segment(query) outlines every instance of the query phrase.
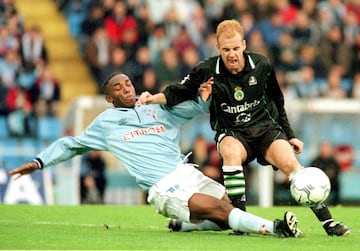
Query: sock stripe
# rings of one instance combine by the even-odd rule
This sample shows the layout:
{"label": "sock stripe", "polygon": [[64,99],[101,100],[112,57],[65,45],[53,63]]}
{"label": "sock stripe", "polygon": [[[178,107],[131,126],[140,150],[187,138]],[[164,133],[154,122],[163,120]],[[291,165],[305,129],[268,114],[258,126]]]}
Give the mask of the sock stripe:
{"label": "sock stripe", "polygon": [[246,184],[244,179],[241,180],[237,179],[227,179],[229,180],[224,180],[224,183],[225,187],[232,186],[245,186],[245,184]]}
{"label": "sock stripe", "polygon": [[245,194],[245,187],[228,187],[230,188],[226,188],[226,193],[231,196],[236,195],[240,195]]}
{"label": "sock stripe", "polygon": [[244,173],[240,170],[235,170],[237,171],[223,171],[223,175],[237,175],[242,174],[242,176],[245,176],[241,173]]}

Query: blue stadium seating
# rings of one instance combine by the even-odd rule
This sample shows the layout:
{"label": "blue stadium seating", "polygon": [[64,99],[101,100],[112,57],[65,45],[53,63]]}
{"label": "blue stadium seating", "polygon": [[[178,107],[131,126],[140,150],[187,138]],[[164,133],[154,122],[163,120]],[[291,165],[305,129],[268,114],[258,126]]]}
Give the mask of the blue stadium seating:
{"label": "blue stadium seating", "polygon": [[7,137],[9,136],[9,132],[7,124],[7,120],[5,116],[0,116],[0,138]]}
{"label": "blue stadium seating", "polygon": [[42,140],[43,140],[51,141],[56,139],[61,136],[62,130],[62,126],[61,122],[58,118],[52,117],[42,117],[38,119],[37,124],[37,137]]}

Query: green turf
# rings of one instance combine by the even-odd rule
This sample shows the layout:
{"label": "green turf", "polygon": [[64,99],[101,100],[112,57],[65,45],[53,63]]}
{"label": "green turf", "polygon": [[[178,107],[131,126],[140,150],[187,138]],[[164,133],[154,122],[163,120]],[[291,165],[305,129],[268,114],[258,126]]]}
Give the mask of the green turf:
{"label": "green turf", "polygon": [[[341,220],[351,227],[352,233],[349,237],[331,237],[327,236],[309,208],[297,207],[277,207],[269,208],[249,207],[248,211],[270,219],[282,217],[284,210],[292,210],[299,218],[299,226],[305,233],[304,238],[294,239],[285,239],[268,236],[261,236],[253,234],[248,236],[228,236],[229,231],[217,232],[212,231],[184,233],[168,232],[166,228],[166,218],[159,215],[149,206],[116,206],[112,205],[96,206],[41,206],[19,205],[0,205],[0,249],[9,249],[62,250],[106,250],[223,250],[241,250],[248,251],[252,250],[277,251],[315,250],[319,251],[326,250],[347,251],[360,250],[359,234],[360,230],[359,207],[341,207],[331,208],[334,218]],[[108,225],[108,230],[104,225]]]}

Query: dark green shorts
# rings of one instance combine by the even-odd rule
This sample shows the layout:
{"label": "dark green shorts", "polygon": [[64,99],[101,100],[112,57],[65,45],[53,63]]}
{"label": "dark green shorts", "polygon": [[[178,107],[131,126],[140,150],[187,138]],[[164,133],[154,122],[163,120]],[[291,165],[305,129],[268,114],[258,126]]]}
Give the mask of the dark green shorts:
{"label": "dark green shorts", "polygon": [[283,139],[288,140],[285,134],[279,125],[274,125],[272,124],[264,126],[254,127],[247,129],[227,130],[224,132],[217,132],[215,138],[216,142],[218,143],[226,136],[232,136],[238,139],[244,146],[247,152],[247,159],[243,165],[245,165],[254,160],[257,159],[257,162],[263,165],[270,165],[265,159],[265,154],[266,150],[273,141],[277,139]]}

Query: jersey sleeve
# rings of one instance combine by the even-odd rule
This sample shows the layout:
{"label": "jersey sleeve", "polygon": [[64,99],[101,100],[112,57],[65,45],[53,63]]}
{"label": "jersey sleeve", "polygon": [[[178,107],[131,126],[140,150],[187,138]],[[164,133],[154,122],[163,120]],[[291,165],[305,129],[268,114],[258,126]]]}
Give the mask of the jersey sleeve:
{"label": "jersey sleeve", "polygon": [[168,107],[168,111],[173,115],[175,120],[176,119],[180,121],[177,122],[185,122],[191,119],[195,116],[204,113],[208,113],[211,102],[211,98],[210,97],[208,101],[204,101],[198,96],[197,95],[196,101],[185,101],[176,105],[172,107]]}
{"label": "jersey sleeve", "polygon": [[276,107],[278,112],[278,120],[279,124],[283,129],[287,137],[290,139],[295,137],[294,133],[290,125],[284,106],[284,97],[277,80],[276,77],[273,67],[271,67],[270,77],[269,75],[270,82],[268,86],[268,94],[271,99]]}
{"label": "jersey sleeve", "polygon": [[197,100],[198,90],[199,86],[204,82],[205,76],[201,63],[196,67],[186,76],[183,79],[180,83],[172,84],[167,86],[163,92],[166,97],[167,101],[167,106],[171,107],[180,103],[187,100]]}
{"label": "jersey sleeve", "polygon": [[79,136],[68,136],[60,138],[55,141],[42,151],[35,157],[40,158],[44,167],[51,166],[60,163],[69,159],[77,155],[79,155],[89,151],[96,150],[107,150],[106,144],[102,139],[104,134],[103,130],[100,125],[100,119],[96,118]]}

